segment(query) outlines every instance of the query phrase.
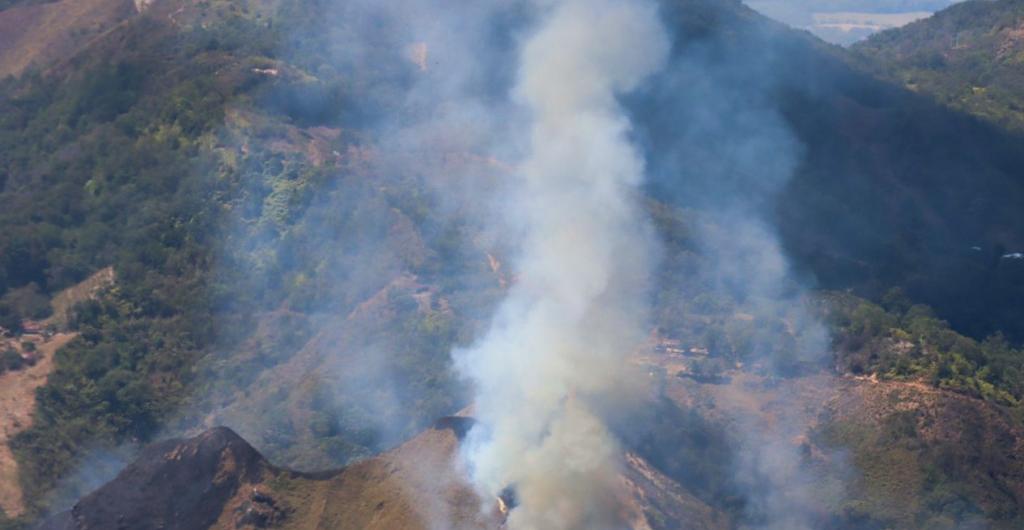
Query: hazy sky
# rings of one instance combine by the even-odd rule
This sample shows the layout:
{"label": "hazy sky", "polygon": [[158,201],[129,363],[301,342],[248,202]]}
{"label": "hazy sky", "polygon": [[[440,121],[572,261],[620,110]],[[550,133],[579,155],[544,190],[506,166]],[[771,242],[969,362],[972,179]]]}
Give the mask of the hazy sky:
{"label": "hazy sky", "polygon": [[[849,44],[880,30],[899,26],[946,7],[961,0],[745,0],[749,6],[765,14],[795,27],[809,30],[826,40],[840,44]],[[847,17],[836,13],[852,13]]]}

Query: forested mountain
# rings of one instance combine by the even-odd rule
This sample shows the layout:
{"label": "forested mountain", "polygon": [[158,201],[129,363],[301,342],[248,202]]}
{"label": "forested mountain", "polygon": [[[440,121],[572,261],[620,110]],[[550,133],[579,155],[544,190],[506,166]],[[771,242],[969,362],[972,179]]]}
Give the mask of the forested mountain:
{"label": "forested mountain", "polygon": [[[408,94],[435,60],[399,23],[358,17],[340,0],[82,2],[84,29],[56,14],[66,1],[0,3],[0,28],[21,27],[23,37],[0,32],[0,61],[12,75],[0,82],[0,323],[11,332],[51,316],[50,298],[110,265],[117,272],[114,284],[76,306],[65,330],[78,336],[56,354],[54,371],[36,394],[34,419],[10,439],[23,507],[0,524],[23,528],[51,509],[68,509],[141,444],[228,424],[276,464],[308,472],[334,469],[395,447],[470,403],[450,368],[450,351],[474,339],[514,278],[508,267],[515,251],[487,231],[477,212],[451,201],[468,175],[493,188],[507,169],[503,162],[461,149],[462,130],[430,145],[403,143],[402,126],[434,110]],[[721,396],[726,388],[743,388],[749,403],[781,403],[830,381],[800,435],[818,484],[840,481],[839,452],[847,451],[859,478],[843,502],[823,502],[812,520],[837,528],[952,527],[986,520],[996,529],[1020,524],[1024,479],[1012,456],[1021,443],[1020,411],[1024,392],[1024,258],[1024,142],[1011,122],[941,95],[979,63],[959,47],[940,63],[922,62],[913,86],[893,81],[913,54],[898,39],[953,17],[1018,4],[969,2],[899,32],[882,34],[850,54],[763,18],[734,0],[664,0],[661,13],[674,38],[668,69],[624,101],[652,174],[643,203],[664,246],[652,309],[655,360],[639,363],[664,379],[662,393],[648,397],[654,427],[621,435],[671,493],[713,521],[755,525],[766,516],[751,485],[733,477],[735,453],[743,451],[728,414],[762,414]],[[725,254],[740,262],[764,260],[754,235],[737,230],[736,212],[758,216],[812,290],[769,305],[731,276],[706,276]],[[788,306],[804,304],[828,326],[827,355],[810,358],[796,354],[811,333],[792,318]],[[1005,32],[980,13],[949,23],[978,49]],[[500,52],[526,17],[513,6],[500,13],[506,28],[478,51],[506,64]],[[513,66],[474,81],[490,96],[505,90]],[[1012,61],[1006,57],[990,83],[1009,92]],[[345,481],[275,470],[291,480],[339,485]],[[263,525],[289,527],[296,515],[272,510]],[[983,100],[1007,117],[1015,109],[1010,96]],[[779,373],[757,366],[765,354],[775,359]],[[35,50],[59,38],[60,54]],[[682,361],[664,352],[685,345]],[[898,491],[904,510],[890,504]]]}
{"label": "forested mountain", "polygon": [[1024,3],[1015,0],[965,2],[946,9],[929,18],[899,29],[879,34],[855,47],[854,51],[865,59],[865,63],[887,78],[911,90],[931,97],[942,104],[961,110],[1020,133],[1024,128],[1024,100],[1020,88],[1024,81]]}

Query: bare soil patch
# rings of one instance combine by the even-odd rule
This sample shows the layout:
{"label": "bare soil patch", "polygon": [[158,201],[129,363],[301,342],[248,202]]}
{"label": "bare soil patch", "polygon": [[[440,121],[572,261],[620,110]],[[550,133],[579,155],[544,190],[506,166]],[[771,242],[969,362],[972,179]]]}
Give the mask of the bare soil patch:
{"label": "bare soil patch", "polygon": [[47,378],[54,368],[54,358],[56,351],[65,345],[77,335],[76,333],[59,333],[54,335],[47,341],[37,343],[38,359],[35,365],[19,370],[0,374],[0,509],[9,516],[16,517],[24,511],[24,504],[18,478],[18,465],[8,445],[9,439],[31,426],[35,406],[36,390],[46,383]]}

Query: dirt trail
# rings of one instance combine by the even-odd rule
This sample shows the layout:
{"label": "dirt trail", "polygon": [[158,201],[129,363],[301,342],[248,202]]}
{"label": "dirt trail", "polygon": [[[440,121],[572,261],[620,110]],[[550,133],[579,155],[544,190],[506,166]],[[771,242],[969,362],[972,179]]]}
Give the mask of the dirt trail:
{"label": "dirt trail", "polygon": [[20,515],[25,510],[18,478],[18,466],[7,442],[14,436],[31,426],[32,417],[35,407],[35,391],[45,383],[54,366],[54,356],[57,351],[75,337],[77,333],[57,333],[47,342],[39,343],[37,347],[41,357],[34,366],[0,375],[0,507],[6,515],[13,517]]}

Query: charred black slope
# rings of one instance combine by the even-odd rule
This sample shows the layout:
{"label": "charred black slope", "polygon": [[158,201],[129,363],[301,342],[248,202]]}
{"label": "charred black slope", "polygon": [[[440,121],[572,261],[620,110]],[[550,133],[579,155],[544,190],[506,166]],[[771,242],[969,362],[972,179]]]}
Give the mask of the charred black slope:
{"label": "charred black slope", "polygon": [[259,453],[230,429],[217,428],[189,440],[169,440],[150,446],[141,453],[138,459],[119,474],[116,479],[80,500],[72,510],[58,515],[42,524],[40,530],[126,529],[139,530],[153,529],[178,530],[209,528],[215,523],[242,483],[257,481],[268,465]]}

